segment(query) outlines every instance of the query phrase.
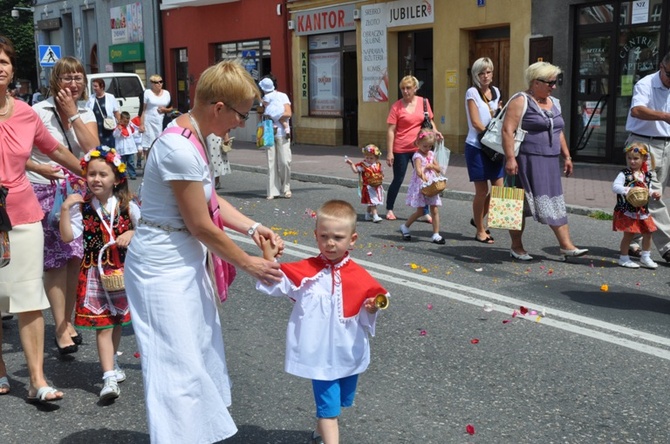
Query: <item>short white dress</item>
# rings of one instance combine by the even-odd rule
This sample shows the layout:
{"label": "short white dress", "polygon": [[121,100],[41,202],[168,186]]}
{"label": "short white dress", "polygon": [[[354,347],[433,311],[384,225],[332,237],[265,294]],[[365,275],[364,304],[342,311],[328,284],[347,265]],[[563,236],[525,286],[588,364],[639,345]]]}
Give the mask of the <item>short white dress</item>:
{"label": "short white dress", "polygon": [[180,134],[167,134],[160,137],[150,152],[145,169],[142,190],[142,218],[129,247],[125,263],[125,284],[141,358],[149,429],[152,443],[180,442],[199,443],[218,442],[235,434],[237,429],[227,408],[231,403],[230,381],[227,370],[221,326],[214,291],[205,266],[206,248],[186,230],[169,182],[175,180],[202,181],[207,199],[213,190],[208,168],[196,148]]}
{"label": "short white dress", "polygon": [[158,107],[166,107],[170,104],[171,98],[169,91],[163,89],[160,95],[156,95],[151,89],[147,89],[144,93],[143,103],[147,105],[144,111],[144,122],[145,130],[142,134],[142,147],[146,148],[150,147],[153,142],[161,133],[163,129],[163,121],[164,115],[158,113]]}

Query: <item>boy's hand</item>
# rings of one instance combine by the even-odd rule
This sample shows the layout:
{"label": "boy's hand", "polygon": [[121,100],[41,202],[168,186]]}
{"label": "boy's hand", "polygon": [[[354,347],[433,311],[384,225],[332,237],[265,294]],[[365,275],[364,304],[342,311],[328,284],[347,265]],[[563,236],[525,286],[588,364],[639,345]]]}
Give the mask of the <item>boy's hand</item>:
{"label": "boy's hand", "polygon": [[364,301],[364,307],[367,312],[371,314],[375,314],[379,309],[376,305],[375,302],[375,298],[369,298]]}
{"label": "boy's hand", "polygon": [[651,197],[657,200],[659,200],[661,197],[661,193],[657,191],[655,191],[651,193]]}
{"label": "boy's hand", "polygon": [[260,246],[263,253],[263,258],[272,262],[279,253],[279,246],[272,243],[270,239],[267,239],[261,235],[260,238]]}

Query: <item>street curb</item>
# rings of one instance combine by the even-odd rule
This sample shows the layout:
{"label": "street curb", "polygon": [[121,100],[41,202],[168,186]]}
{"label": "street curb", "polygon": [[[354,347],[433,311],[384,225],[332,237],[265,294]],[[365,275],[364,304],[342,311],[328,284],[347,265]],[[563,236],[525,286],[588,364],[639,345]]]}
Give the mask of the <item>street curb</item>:
{"label": "street curb", "polygon": [[[298,181],[313,183],[330,184],[354,188],[358,187],[358,180],[329,176],[292,172],[291,178]],[[583,206],[566,204],[566,211],[571,214],[588,216],[597,211],[601,211],[608,214],[612,214],[609,210],[589,208]],[[472,201],[475,193],[469,192],[447,190],[443,195],[444,198],[462,201]],[[231,163],[231,167],[236,170],[248,172],[267,174],[267,168],[263,167],[238,164]],[[401,192],[407,193],[407,185],[403,184],[400,189]]]}

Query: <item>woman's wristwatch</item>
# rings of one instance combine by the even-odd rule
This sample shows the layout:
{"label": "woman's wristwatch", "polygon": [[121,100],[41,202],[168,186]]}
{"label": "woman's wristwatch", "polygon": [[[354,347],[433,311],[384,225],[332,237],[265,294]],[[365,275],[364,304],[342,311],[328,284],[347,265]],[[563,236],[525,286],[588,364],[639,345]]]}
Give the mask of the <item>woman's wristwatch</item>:
{"label": "woman's wristwatch", "polygon": [[247,233],[250,237],[253,236],[259,226],[261,226],[261,223],[257,222],[250,226],[250,227],[247,231]]}
{"label": "woman's wristwatch", "polygon": [[72,123],[76,120],[80,118],[81,117],[79,113],[76,114],[68,118],[69,122]]}

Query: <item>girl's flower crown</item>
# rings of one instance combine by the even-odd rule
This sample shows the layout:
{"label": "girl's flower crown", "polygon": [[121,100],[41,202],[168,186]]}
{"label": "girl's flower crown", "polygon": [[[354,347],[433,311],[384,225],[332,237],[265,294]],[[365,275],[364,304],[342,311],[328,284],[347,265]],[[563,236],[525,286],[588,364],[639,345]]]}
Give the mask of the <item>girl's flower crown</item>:
{"label": "girl's flower crown", "polygon": [[381,156],[381,152],[379,148],[375,145],[373,144],[369,144],[362,148],[362,153],[365,154],[372,154],[377,157]]}
{"label": "girl's flower crown", "polygon": [[649,153],[648,146],[644,144],[639,142],[635,142],[630,144],[624,148],[624,154],[629,152],[633,152],[638,153],[643,156],[647,156]]}
{"label": "girl's flower crown", "polygon": [[123,182],[126,178],[126,164],[122,161],[120,156],[115,149],[102,145],[97,147],[93,150],[88,152],[80,162],[82,169],[82,175],[85,176],[87,171],[87,167],[90,161],[97,158],[101,158],[114,167],[118,173],[119,179]]}

